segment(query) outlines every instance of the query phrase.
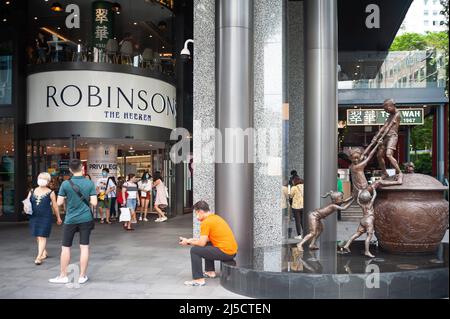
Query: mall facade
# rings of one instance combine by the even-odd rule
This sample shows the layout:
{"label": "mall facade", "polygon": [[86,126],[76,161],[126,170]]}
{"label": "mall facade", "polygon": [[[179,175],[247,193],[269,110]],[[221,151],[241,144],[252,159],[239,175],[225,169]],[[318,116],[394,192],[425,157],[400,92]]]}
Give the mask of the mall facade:
{"label": "mall facade", "polygon": [[175,53],[181,51],[185,38],[192,38],[192,3],[188,1],[64,1],[2,1],[0,5],[1,18],[0,39],[0,122],[1,132],[0,221],[22,221],[21,202],[29,188],[33,186],[39,173],[45,171],[51,173],[55,187],[70,176],[68,165],[71,158],[81,158],[86,172],[94,181],[101,176],[102,168],[108,168],[115,178],[133,173],[141,177],[144,172],[154,173],[160,171],[168,188],[171,201],[168,216],[182,214],[192,206],[192,175],[188,163],[176,165],[170,160],[169,151],[174,141],[170,141],[171,130],[180,126],[192,131],[192,76],[192,63],[180,63]]}
{"label": "mall facade", "polygon": [[[445,57],[437,50],[393,52],[389,49],[412,1],[372,0],[254,0],[120,0],[116,2],[83,0],[51,1],[42,0],[6,1],[0,2],[0,221],[22,221],[21,202],[40,171],[50,172],[56,183],[69,178],[68,161],[73,158],[82,159],[87,174],[94,180],[105,166],[116,176],[162,171],[170,195],[169,216],[184,214],[197,200],[206,200],[214,210],[228,221],[238,241],[240,262],[263,274],[291,272],[283,244],[290,243],[290,219],[283,191],[291,170],[296,170],[305,183],[304,211],[310,211],[328,202],[320,196],[337,187],[337,178],[343,179],[344,193],[349,193],[348,155],[351,149],[366,147],[386,118],[381,106],[385,99],[393,98],[403,115],[395,158],[401,163],[411,160],[411,133],[416,127],[432,121],[432,144],[421,153],[432,154],[432,175],[448,186],[448,98],[445,93],[446,83]],[[337,215],[331,215],[325,222],[317,258],[322,274],[336,273],[336,243]],[[169,139],[173,128],[186,128],[189,148],[182,163],[171,162],[170,149],[178,141]],[[270,287],[246,293],[251,281],[239,282],[225,271],[221,282],[232,291],[253,296],[271,296]],[[368,165],[366,177],[374,182],[381,174],[375,160]],[[187,39],[195,40],[188,56],[179,55]],[[244,133],[227,139],[226,130]],[[193,233],[198,236],[199,224],[193,218]]]}
{"label": "mall facade", "polygon": [[[116,176],[161,171],[168,186],[171,200],[171,215],[183,214],[197,200],[204,199],[231,224],[242,249],[276,245],[286,240],[287,226],[280,189],[294,168],[305,181],[305,211],[321,206],[320,194],[336,188],[336,177],[343,179],[345,189],[349,190],[348,153],[353,148],[366,146],[387,116],[381,109],[384,99],[393,98],[403,114],[396,157],[400,163],[410,160],[411,129],[429,119],[433,122],[432,174],[443,182],[448,175],[448,99],[445,94],[446,76],[443,53],[435,50],[392,52],[388,51],[412,1],[369,0],[265,1],[238,0],[120,1],[116,2],[81,0],[55,2],[40,1],[1,1],[0,87],[1,163],[0,220],[18,220],[22,218],[20,202],[40,171],[52,173],[56,183],[69,177],[68,160],[79,157],[93,180],[105,166]],[[212,132],[217,128],[221,132],[231,129],[247,132],[243,140],[232,145],[251,145],[242,162],[228,161],[227,142]],[[170,139],[170,134],[175,127],[187,129],[190,149],[182,164],[171,162],[170,149],[178,141]],[[336,220],[329,218],[323,242],[332,242],[335,237]],[[366,173],[368,179],[376,180],[380,174],[375,160]],[[191,56],[180,56],[186,40],[192,38],[195,44],[189,46]],[[247,133],[249,128],[255,128],[253,136]],[[199,231],[194,219],[194,234]]]}

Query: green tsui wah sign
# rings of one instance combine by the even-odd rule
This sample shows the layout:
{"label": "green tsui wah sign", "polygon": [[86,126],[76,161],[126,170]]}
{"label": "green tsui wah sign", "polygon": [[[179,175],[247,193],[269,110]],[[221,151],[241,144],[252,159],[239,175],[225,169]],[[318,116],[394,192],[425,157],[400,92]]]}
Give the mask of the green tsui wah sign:
{"label": "green tsui wah sign", "polygon": [[[390,115],[382,109],[347,109],[347,126],[354,126],[377,125],[383,125]],[[423,108],[412,108],[410,109],[399,109],[401,116],[401,121],[400,125],[424,125],[424,112]]]}
{"label": "green tsui wah sign", "polygon": [[96,1],[92,3],[93,39],[93,46],[101,49],[105,49],[107,41],[113,37],[113,25],[114,13],[112,10],[112,3],[104,1]]}

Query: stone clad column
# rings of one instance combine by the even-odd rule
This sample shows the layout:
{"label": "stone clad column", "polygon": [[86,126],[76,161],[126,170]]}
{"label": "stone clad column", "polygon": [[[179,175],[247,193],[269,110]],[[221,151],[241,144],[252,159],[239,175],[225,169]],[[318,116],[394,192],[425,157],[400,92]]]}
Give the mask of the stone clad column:
{"label": "stone clad column", "polygon": [[[214,148],[215,142],[213,133],[215,126],[215,51],[215,0],[194,0],[194,29],[193,92],[193,155],[194,159],[193,168],[193,202],[195,203],[200,200],[204,200],[208,202],[212,210],[215,210],[215,179]],[[194,214],[193,219],[193,233],[194,237],[199,236],[199,224]]]}
{"label": "stone clad column", "polygon": [[[321,199],[320,195],[332,190],[336,190],[337,186],[337,58],[337,42],[337,0],[306,0],[304,4],[305,12],[305,104],[305,170],[305,212],[309,212],[330,202],[329,198]],[[336,238],[337,214],[333,214],[324,221],[324,230],[320,238],[320,254],[324,253],[328,249],[336,251]],[[332,268],[332,260],[329,264]]]}
{"label": "stone clad column", "polygon": [[[222,135],[222,143],[220,143],[220,137],[216,137],[216,151],[223,150],[218,158],[225,161],[229,153],[225,151],[225,139],[226,129],[230,129],[236,132],[240,129],[244,130],[253,127],[253,0],[217,0],[216,5],[216,124]],[[246,149],[235,149],[245,154],[243,162],[239,162],[236,157],[227,163],[216,163],[215,170],[215,200],[216,212],[223,217],[230,225],[236,237],[240,251],[250,250],[253,246],[253,164],[249,162]]]}

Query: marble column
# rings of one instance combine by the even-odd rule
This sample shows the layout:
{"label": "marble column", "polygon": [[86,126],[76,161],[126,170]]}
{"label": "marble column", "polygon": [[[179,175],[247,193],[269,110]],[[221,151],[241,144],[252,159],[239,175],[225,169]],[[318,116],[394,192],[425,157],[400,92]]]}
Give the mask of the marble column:
{"label": "marble column", "polygon": [[300,177],[304,178],[304,58],[303,13],[303,2],[299,1],[288,1],[288,66],[287,70],[288,74],[289,120],[288,165],[287,169],[288,175],[292,169],[296,169]]}
{"label": "marble column", "polygon": [[[215,104],[215,0],[194,0],[194,38],[193,97],[193,154],[194,158],[193,171],[193,203],[203,199],[208,202],[213,212],[215,208],[215,166],[214,162],[215,152],[215,137],[214,133],[216,115]],[[199,224],[194,215],[193,220],[193,234],[195,238],[199,235]]]}
{"label": "marble column", "polygon": [[[283,70],[284,52],[283,43],[285,4],[285,0],[267,0],[263,1],[255,1],[254,12],[254,106],[253,121],[257,133],[255,139],[257,155],[254,171],[254,247],[281,245],[283,238],[282,203],[282,146],[283,120],[282,115],[284,86],[283,79]],[[281,254],[274,253],[270,257],[276,259],[265,263],[270,263],[272,270],[275,265],[281,266]]]}

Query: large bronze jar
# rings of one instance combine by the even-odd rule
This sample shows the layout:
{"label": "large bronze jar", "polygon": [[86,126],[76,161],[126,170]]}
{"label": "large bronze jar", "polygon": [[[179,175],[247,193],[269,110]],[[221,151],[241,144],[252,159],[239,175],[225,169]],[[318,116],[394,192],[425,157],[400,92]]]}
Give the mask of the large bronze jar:
{"label": "large bronze jar", "polygon": [[433,177],[421,174],[405,174],[402,185],[381,188],[377,190],[378,196],[374,203],[375,217],[375,233],[380,245],[382,249],[394,253],[430,253],[435,252],[444,236],[448,226],[449,210],[448,202],[444,199],[444,191],[448,189]]}

